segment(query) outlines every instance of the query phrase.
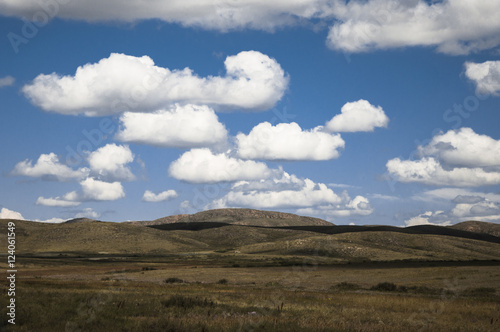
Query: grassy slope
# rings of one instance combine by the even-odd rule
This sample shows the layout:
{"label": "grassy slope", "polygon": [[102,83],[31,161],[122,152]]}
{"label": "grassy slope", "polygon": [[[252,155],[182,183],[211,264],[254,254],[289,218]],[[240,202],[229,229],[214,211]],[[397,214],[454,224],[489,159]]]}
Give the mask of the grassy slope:
{"label": "grassy slope", "polygon": [[[66,252],[109,253],[131,254],[138,253],[166,253],[184,251],[203,248],[204,244],[196,241],[148,228],[116,223],[100,222],[72,223],[68,224],[45,224],[27,221],[16,221],[16,253]],[[0,234],[7,234],[7,224],[6,220],[0,220]],[[6,237],[1,237],[0,245],[5,246]]]}
{"label": "grassy slope", "polygon": [[473,221],[468,221],[459,223],[449,227],[451,228],[471,232],[487,234],[495,236],[500,237],[500,224],[491,223],[487,222]]}
{"label": "grassy slope", "polygon": [[500,244],[491,243],[482,241],[445,236],[421,234],[421,235],[379,231],[380,232],[346,233],[342,234],[315,236],[288,241],[278,241],[266,243],[262,243],[245,246],[240,249],[242,253],[262,253],[286,255],[313,255],[330,257],[342,259],[369,260],[400,260],[404,259],[435,260],[469,260],[478,259],[485,260],[498,259],[500,255]]}
{"label": "grassy slope", "polygon": [[[155,228],[127,224],[100,222],[72,223],[68,224],[44,224],[25,221],[16,221],[17,250],[18,254],[35,253],[62,253],[66,252],[128,254],[174,254],[190,252],[230,251],[245,254],[289,255],[296,256],[315,256],[329,258],[324,262],[333,262],[341,260],[399,260],[403,259],[436,260],[483,260],[498,259],[500,255],[500,244],[489,241],[481,241],[458,236],[436,235],[435,228],[431,228],[431,234],[408,234],[397,232],[390,228],[384,229],[367,227],[363,231],[347,232],[340,234],[325,234],[317,230],[334,229],[338,226],[315,226],[314,231],[299,229],[256,227],[218,223],[178,223],[174,225],[160,225]],[[0,232],[5,235],[7,222],[2,220],[0,224]],[[0,237],[0,245],[6,247],[6,237]],[[417,228],[417,233],[425,232],[425,229]]]}
{"label": "grassy slope", "polygon": [[332,226],[333,224],[318,218],[306,217],[288,213],[269,211],[265,211],[250,209],[218,209],[199,212],[191,215],[177,215],[161,218],[151,221],[133,222],[136,224],[148,226],[176,223],[188,223],[215,222],[239,225],[254,225],[268,227],[291,226]]}

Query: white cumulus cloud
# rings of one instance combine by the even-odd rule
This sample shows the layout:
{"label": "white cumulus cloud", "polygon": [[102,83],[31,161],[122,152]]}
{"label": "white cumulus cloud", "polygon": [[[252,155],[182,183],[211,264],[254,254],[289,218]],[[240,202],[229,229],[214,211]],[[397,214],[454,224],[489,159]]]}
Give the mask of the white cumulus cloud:
{"label": "white cumulus cloud", "polygon": [[378,49],[384,49],[417,46],[434,46],[440,52],[453,55],[460,54],[465,54],[495,47],[500,45],[500,21],[497,16],[500,11],[500,2],[488,0],[452,0],[431,2],[420,0],[408,1],[372,0],[370,1],[350,1],[344,5],[335,6],[335,15],[338,20],[331,28],[328,36],[327,43],[331,48],[348,52],[363,52]]}
{"label": "white cumulus cloud", "polygon": [[419,147],[419,153],[423,156],[434,156],[446,165],[452,166],[475,167],[500,166],[500,140],[496,140],[486,135],[480,135],[476,133],[470,128],[461,128],[456,130],[451,130],[445,133],[439,134],[433,137],[431,141],[428,145]]}
{"label": "white cumulus cloud", "polygon": [[142,200],[146,202],[158,202],[167,201],[175,198],[179,196],[175,190],[169,190],[161,192],[157,194],[156,194],[149,190],[145,190]]}
{"label": "white cumulus cloud", "polygon": [[489,94],[497,96],[500,95],[500,61],[487,61],[482,63],[478,63],[466,62],[465,65],[466,70],[465,74],[467,78],[474,82],[476,86],[476,92],[479,94]]}
{"label": "white cumulus cloud", "polygon": [[298,214],[317,216],[329,219],[336,217],[345,217],[353,215],[368,215],[373,212],[368,199],[361,196],[357,196],[352,200],[346,191],[338,194],[322,183],[316,183],[309,179],[303,179],[279,169],[273,171],[272,177],[266,179],[250,181],[241,181],[234,184],[226,195],[208,204],[205,208],[244,207],[262,209],[275,209],[280,208],[295,209]]}
{"label": "white cumulus cloud", "polygon": [[25,220],[21,213],[11,210],[10,210],[6,208],[2,208],[0,211],[0,219],[8,219]]}
{"label": "white cumulus cloud", "polygon": [[85,208],[85,209],[77,213],[74,217],[75,218],[85,218],[96,219],[100,217],[100,213],[99,213],[95,211],[91,208]]}
{"label": "white cumulus cloud", "polygon": [[377,127],[381,127],[385,128],[388,126],[389,120],[382,108],[383,107],[371,105],[368,101],[362,99],[357,101],[346,103],[341,109],[341,114],[335,115],[331,120],[326,123],[326,129],[333,132],[371,132]]}
{"label": "white cumulus cloud", "polygon": [[61,164],[57,155],[53,153],[41,154],[35,164],[31,160],[27,160],[17,163],[11,174],[16,175],[33,177],[37,177],[48,180],[65,181],[80,180],[89,175],[89,168],[83,168],[75,170],[63,164]]}
{"label": "white cumulus cloud", "polygon": [[344,192],[342,202],[339,204],[331,204],[316,206],[318,207],[301,208],[297,210],[298,214],[322,217],[323,218],[328,220],[332,220],[336,218],[340,218],[354,216],[367,216],[373,213],[373,209],[370,204],[369,200],[365,197],[361,196],[356,196],[353,200]]}
{"label": "white cumulus cloud", "polygon": [[76,192],[72,192],[60,197],[46,198],[41,196],[37,198],[36,204],[38,205],[54,207],[64,207],[77,206],[81,204],[80,202],[71,200],[70,198],[76,198]]}
{"label": "white cumulus cloud", "polygon": [[273,31],[277,28],[298,25],[315,26],[330,26],[327,43],[330,48],[348,52],[359,52],[381,49],[422,46],[436,47],[439,52],[450,54],[465,54],[495,47],[500,44],[500,24],[496,14],[500,11],[500,4],[494,0],[457,0],[435,1],[414,0],[404,1],[382,0],[276,0],[272,1],[250,0],[208,0],[186,1],[179,0],[159,1],[149,1],[146,6],[142,0],[108,0],[66,1],[62,4],[58,1],[24,0],[22,1],[0,0],[0,14],[7,16],[14,16],[37,20],[36,14],[45,14],[50,17],[56,16],[61,18],[89,21],[133,22],[150,19],[179,24],[183,26],[223,31],[250,29]]}
{"label": "white cumulus cloud", "polygon": [[333,135],[322,131],[322,127],[318,127],[311,130],[302,130],[297,123],[281,123],[274,126],[268,122],[264,122],[254,127],[248,135],[240,133],[236,136],[238,154],[241,158],[248,159],[283,160],[327,160],[339,157],[339,149],[344,149],[345,143],[341,137],[337,134]]}
{"label": "white cumulus cloud", "polygon": [[127,146],[118,145],[114,144],[108,144],[91,153],[88,157],[88,161],[93,175],[98,176],[101,180],[112,181],[118,180],[119,181],[130,181],[136,179],[129,167],[125,166],[134,160],[134,156],[129,147]]}
{"label": "white cumulus cloud", "polygon": [[121,141],[153,145],[164,147],[188,148],[212,146],[220,143],[224,143],[227,139],[227,131],[224,125],[218,121],[218,117],[212,109],[207,106],[185,105],[186,106],[177,105],[167,110],[160,110],[153,113],[137,113],[127,112],[120,116],[120,121],[122,125],[121,130],[117,133],[116,138]]}
{"label": "white cumulus cloud", "polygon": [[271,172],[265,163],[248,160],[242,160],[232,157],[225,153],[215,154],[207,148],[193,149],[182,154],[178,159],[171,163],[169,170],[170,176],[183,181],[194,183],[205,183],[226,182],[242,180],[254,180],[268,177]]}
{"label": "white cumulus cloud", "polygon": [[324,184],[321,183],[317,184],[308,179],[304,179],[302,184],[299,190],[288,189],[278,190],[255,190],[243,191],[239,188],[236,188],[227,194],[222,198],[217,200],[209,205],[214,208],[235,207],[265,208],[263,209],[282,208],[290,208],[305,207],[331,203],[341,203],[341,198]]}
{"label": "white cumulus cloud", "polygon": [[396,158],[388,161],[386,165],[388,172],[393,175],[401,182],[418,182],[430,185],[437,185],[463,187],[468,187],[500,184],[500,142],[485,135],[479,135],[469,128],[462,128],[457,130],[453,130],[434,136],[430,143],[425,146],[418,146],[418,153],[421,158],[417,160],[403,160]]}
{"label": "white cumulus cloud", "polygon": [[100,181],[92,178],[88,178],[81,182],[80,183],[82,190],[82,200],[101,201],[110,201],[119,199],[125,197],[125,193],[123,187],[120,182],[112,182],[112,183]]}
{"label": "white cumulus cloud", "polygon": [[428,211],[418,215],[409,219],[405,220],[405,226],[409,227],[414,226],[422,225],[426,225],[447,226],[452,224],[448,219],[448,216],[442,211]]}
{"label": "white cumulus cloud", "polygon": [[32,18],[38,12],[43,10],[52,16],[89,21],[118,21],[131,22],[148,19],[156,19],[172,23],[178,23],[184,26],[195,27],[224,31],[247,28],[263,30],[273,30],[277,27],[290,25],[298,23],[305,19],[320,18],[328,14],[331,6],[331,0],[276,0],[272,1],[244,0],[233,1],[223,0],[209,0],[187,1],[178,0],[160,1],[149,1],[146,6],[142,0],[108,0],[104,2],[97,0],[75,1],[65,1],[59,5],[63,1],[41,2],[34,0],[13,1],[5,0],[0,0],[0,12],[4,15]]}
{"label": "white cumulus cloud", "polygon": [[415,182],[423,183],[429,185],[454,186],[461,187],[459,186],[467,187],[500,184],[500,172],[488,172],[479,167],[472,168],[460,167],[449,169],[444,169],[438,160],[426,157],[419,160],[403,160],[396,158],[388,161],[386,165],[388,171],[397,178],[397,180],[404,183]]}
{"label": "white cumulus cloud", "polygon": [[79,191],[72,191],[60,196],[46,198],[42,196],[38,197],[36,204],[39,205],[54,207],[64,207],[77,206],[86,201],[113,201],[125,197],[125,193],[122,185],[119,181],[113,182],[104,182],[90,177],[80,182],[81,190]]}
{"label": "white cumulus cloud", "polygon": [[140,112],[157,110],[177,103],[184,104],[199,104],[211,106],[220,110],[262,111],[273,107],[280,100],[288,86],[288,78],[277,61],[257,51],[245,51],[233,56],[228,56],[225,61],[226,76],[210,76],[203,78],[196,75],[191,69],[173,70],[156,66],[151,58],[147,56],[137,57],[114,53],[96,63],[78,67],[74,76],[61,76],[55,73],[38,75],[31,83],[24,86],[22,90],[32,103],[47,111],[71,115],[84,114],[88,116],[101,116],[129,111]]}
{"label": "white cumulus cloud", "polygon": [[496,222],[500,221],[500,195],[495,193],[474,191],[469,189],[459,188],[440,188],[423,192],[413,197],[413,199],[428,202],[451,205],[452,207],[446,211],[429,211],[411,218],[405,221],[407,226],[422,224],[447,225],[470,220]]}

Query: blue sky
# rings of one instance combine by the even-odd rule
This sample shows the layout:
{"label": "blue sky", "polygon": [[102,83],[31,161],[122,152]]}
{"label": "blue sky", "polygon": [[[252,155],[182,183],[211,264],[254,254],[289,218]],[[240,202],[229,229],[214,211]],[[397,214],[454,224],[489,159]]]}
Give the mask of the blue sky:
{"label": "blue sky", "polygon": [[14,4],[0,0],[1,59],[0,78],[1,118],[0,199],[1,217],[20,217],[31,220],[55,222],[82,216],[111,221],[150,220],[169,215],[226,207],[246,207],[289,212],[320,217],[338,224],[388,224],[401,226],[428,223],[445,225],[473,219],[500,223],[500,24],[494,14],[500,10],[500,1],[412,1],[396,6],[385,0],[357,1],[312,0],[308,1],[277,1],[269,5],[253,0],[232,1],[156,2],[149,5],[133,0],[126,6],[104,7],[98,2],[46,1],[41,3],[27,0]]}

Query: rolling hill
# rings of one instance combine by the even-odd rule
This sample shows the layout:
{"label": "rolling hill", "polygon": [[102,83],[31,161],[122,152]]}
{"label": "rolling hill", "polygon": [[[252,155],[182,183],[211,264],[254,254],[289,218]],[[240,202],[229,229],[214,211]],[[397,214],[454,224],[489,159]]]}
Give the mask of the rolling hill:
{"label": "rolling hill", "polygon": [[231,209],[218,209],[199,212],[191,215],[185,214],[170,216],[151,221],[131,222],[134,224],[149,226],[176,223],[211,222],[215,222],[238,225],[273,227],[286,226],[332,226],[333,224],[318,218],[299,216],[294,214],[270,211],[265,211],[250,209]]}
{"label": "rolling hill", "polygon": [[[177,215],[151,221],[122,223],[102,222],[89,219],[78,219],[59,224],[48,224],[16,220],[16,254],[53,255],[156,255],[216,254],[223,253],[253,257],[269,256],[308,257],[314,256],[325,263],[353,261],[432,260],[437,261],[498,260],[500,256],[500,237],[490,234],[495,225],[468,222],[458,227],[418,226],[403,228],[388,226],[336,226],[323,220],[284,213],[243,209],[222,209],[201,212],[191,215]],[[0,220],[0,234],[7,234],[7,220]],[[6,247],[6,236],[1,236],[0,245]],[[466,230],[472,226],[477,232]]]}
{"label": "rolling hill", "polygon": [[500,238],[500,224],[491,223],[489,222],[471,221],[462,222],[448,227],[450,228],[460,230],[477,233],[487,234],[495,236]]}

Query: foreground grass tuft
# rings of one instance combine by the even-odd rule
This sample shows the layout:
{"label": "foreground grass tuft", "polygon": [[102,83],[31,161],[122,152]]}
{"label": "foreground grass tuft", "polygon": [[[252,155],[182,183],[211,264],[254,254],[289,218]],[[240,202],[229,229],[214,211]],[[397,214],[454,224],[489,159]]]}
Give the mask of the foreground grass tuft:
{"label": "foreground grass tuft", "polygon": [[190,309],[196,307],[214,307],[215,303],[211,300],[206,298],[194,297],[189,297],[181,295],[173,295],[168,299],[160,302],[164,307],[171,307],[173,306],[185,309]]}

